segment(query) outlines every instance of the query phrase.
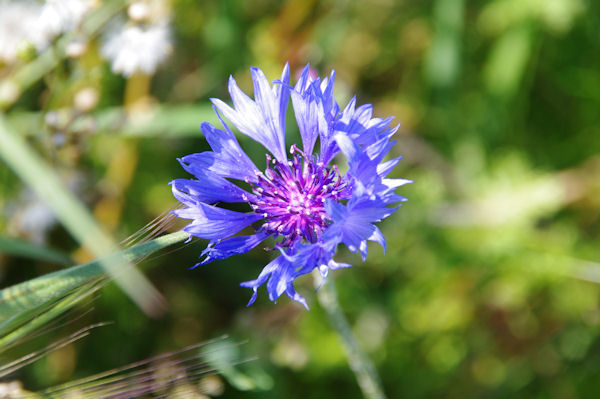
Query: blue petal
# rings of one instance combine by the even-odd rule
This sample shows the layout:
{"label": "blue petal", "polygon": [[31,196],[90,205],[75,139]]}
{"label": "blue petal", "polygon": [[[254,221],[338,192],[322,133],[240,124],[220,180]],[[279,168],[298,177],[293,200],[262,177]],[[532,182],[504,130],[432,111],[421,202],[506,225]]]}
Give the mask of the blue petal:
{"label": "blue petal", "polygon": [[[277,84],[273,91],[263,73],[257,68],[252,68],[252,72],[256,101],[247,96],[238,86],[232,76],[229,81],[229,90],[233,103],[234,109],[219,99],[210,99],[220,112],[236,126],[240,132],[250,137],[264,146],[281,162],[286,162],[285,139],[285,116],[288,100],[289,84]],[[289,69],[286,65],[283,72],[282,81],[289,83]]]}
{"label": "blue petal", "polygon": [[271,276],[267,282],[267,289],[270,301],[275,301],[287,290],[289,283],[293,282],[295,278],[294,272],[296,267],[284,259],[283,258],[278,267],[271,272]]}
{"label": "blue petal", "polygon": [[293,283],[290,282],[287,287],[285,292],[287,296],[291,299],[300,303],[304,306],[306,310],[309,310],[309,308],[306,301],[301,295],[296,292],[293,286]]}
{"label": "blue petal", "polygon": [[[321,142],[322,154],[333,149],[336,154],[338,150],[336,149],[337,145],[333,139],[333,133],[335,121],[339,118],[340,108],[334,97],[333,92],[335,77],[335,71],[333,69],[329,78],[325,77],[321,83],[320,90],[321,95],[320,96],[323,107],[325,118],[329,125],[326,137],[321,136]],[[324,141],[329,141],[329,143],[325,145]],[[325,133],[325,131],[321,129],[321,133]]]}
{"label": "blue petal", "polygon": [[[214,167],[220,169],[222,176],[236,178],[243,181],[246,177],[254,180],[259,170],[241,148],[235,136],[225,123],[223,123],[225,130],[219,129],[206,122],[202,124],[201,128],[209,144],[214,152],[216,165]],[[217,111],[217,115],[220,117]]]}
{"label": "blue petal", "polygon": [[387,205],[396,204],[400,202],[406,202],[407,198],[404,197],[393,192],[389,192],[387,193],[381,194],[377,197],[382,201],[383,204]]}
{"label": "blue petal", "polygon": [[326,77],[322,80],[320,88],[322,95],[323,103],[325,107],[325,111],[327,115],[334,117],[339,113],[339,107],[336,102],[333,95],[333,91],[335,79],[335,70],[332,70],[330,77]]}
{"label": "blue petal", "polygon": [[320,140],[320,160],[327,165],[339,151],[336,143],[333,139],[334,129],[339,112],[339,107],[333,96],[333,89],[335,77],[335,72],[333,70],[330,78],[310,80],[309,73],[309,66],[307,65],[291,93],[295,116],[301,133],[305,153],[311,153],[318,133]]}
{"label": "blue petal", "polygon": [[271,277],[273,273],[277,271],[281,266],[282,261],[285,261],[285,257],[279,256],[264,267],[257,279],[240,283],[240,286],[253,289],[254,293],[249,302],[248,306],[252,305],[256,299],[258,287],[265,283]]}
{"label": "blue petal", "polygon": [[246,198],[253,197],[253,194],[250,194],[227,180],[213,173],[206,171],[204,175],[196,175],[199,180],[183,179],[176,179],[170,182],[174,196],[178,199],[183,202],[180,198],[182,193],[188,194],[196,201],[208,203],[221,202],[245,202]]}
{"label": "blue petal", "polygon": [[350,213],[345,205],[331,201],[326,201],[326,210],[328,214],[334,222],[322,236],[326,239],[334,239],[342,241],[352,252],[356,252],[360,246],[361,242],[365,240],[373,234],[375,226],[369,222],[361,223],[360,220],[355,220]]}
{"label": "blue petal", "polygon": [[240,180],[249,180],[255,182],[257,181],[257,175],[251,167],[243,167],[240,162],[231,162],[222,156],[211,151],[190,154],[178,159],[185,170],[197,177],[202,175],[207,171],[213,172],[218,175],[227,178],[232,178]]}
{"label": "blue petal", "polygon": [[373,108],[371,104],[365,104],[355,109],[356,102],[356,98],[354,97],[345,108],[340,118],[335,125],[335,130],[338,132],[343,132],[350,136],[359,144],[366,144],[374,140],[379,132],[378,126],[372,126],[372,118]]}
{"label": "blue petal", "polygon": [[399,163],[403,156],[399,156],[401,157],[398,157],[382,163],[377,166],[377,174],[381,177],[383,178],[389,174],[395,166]]}
{"label": "blue petal", "polygon": [[414,181],[407,179],[390,179],[384,178],[383,180],[382,178],[382,183],[390,189],[392,190],[397,188],[406,184],[412,183]]}
{"label": "blue petal", "polygon": [[361,241],[358,247],[358,252],[360,252],[362,259],[363,262],[366,261],[368,250],[367,240],[362,240],[364,241]]}
{"label": "blue petal", "polygon": [[312,81],[310,75],[310,66],[308,63],[303,70],[293,90],[290,91],[296,120],[301,136],[303,144],[303,149],[306,154],[311,154],[319,132],[317,105],[315,95],[311,86]]}
{"label": "blue petal", "polygon": [[297,81],[296,85],[294,86],[294,90],[299,93],[304,93],[308,88],[312,80],[310,76],[310,64],[307,64],[304,68]]}
{"label": "blue petal", "polygon": [[347,205],[341,204],[330,200],[326,202],[325,207],[327,213],[333,221],[333,224],[327,229],[323,235],[323,239],[339,239],[344,242],[349,249],[354,252],[358,250],[364,249],[362,242],[369,239],[373,239],[380,242],[382,237],[378,237],[378,232],[377,228],[373,223],[378,222],[387,217],[397,209],[379,205],[378,201],[363,200],[360,202],[355,202],[351,199]]}
{"label": "blue petal", "polygon": [[378,198],[382,201],[382,205],[388,205],[406,200],[392,192],[397,188],[412,181],[403,179],[390,179],[384,178],[398,162],[399,158],[394,159],[383,164],[378,164],[389,150],[393,144],[386,135],[377,140],[364,148],[359,145],[348,135],[344,133],[339,132],[334,135],[340,149],[348,159],[348,164],[349,168],[348,175],[353,182],[355,196],[364,196]]}
{"label": "blue petal", "polygon": [[279,247],[279,249],[283,257],[285,257],[290,264],[294,265],[296,269],[295,276],[296,277],[309,273],[317,267],[323,279],[327,277],[329,270],[333,270],[346,267],[351,267],[351,264],[343,263],[338,263],[333,260],[338,245],[341,241],[341,236],[330,235],[328,238],[324,235],[317,243],[312,244],[300,244],[295,247],[295,253],[289,253]]}
{"label": "blue petal", "polygon": [[215,260],[219,260],[227,258],[231,256],[245,253],[253,249],[267,238],[270,236],[265,233],[261,232],[257,234],[248,236],[239,236],[228,238],[213,245],[211,244],[202,252],[201,256],[206,255],[206,258],[199,263],[199,265],[205,265]]}
{"label": "blue petal", "polygon": [[285,256],[281,255],[264,267],[257,279],[240,283],[242,287],[253,289],[254,292],[248,304],[249,307],[256,300],[258,287],[266,283],[270,301],[274,302],[284,293],[294,300],[300,303],[308,309],[306,302],[303,297],[296,292],[293,286],[293,282],[298,275],[296,271],[297,266],[288,260]]}
{"label": "blue petal", "polygon": [[382,137],[369,145],[364,147],[364,151],[366,155],[370,160],[374,160],[378,163],[382,162],[381,161],[397,141],[389,141],[389,137]]}
{"label": "blue petal", "polygon": [[328,275],[330,270],[336,270],[341,268],[345,268],[352,267],[352,265],[347,263],[340,263],[336,262],[332,259],[331,259],[325,264],[321,264],[318,266],[320,274],[321,274],[322,280],[317,289],[319,289],[324,282]]}
{"label": "blue petal", "polygon": [[311,154],[313,150],[315,143],[319,133],[319,123],[317,107],[314,97],[310,91],[303,93],[293,90],[291,93],[292,101],[294,112],[301,136],[303,145],[303,151],[307,154]]}
{"label": "blue petal", "polygon": [[223,239],[235,234],[252,223],[262,219],[262,216],[254,213],[240,213],[224,209],[198,202],[196,205],[183,209],[179,209],[172,211],[176,216],[186,219],[193,219],[192,223],[184,228],[185,231],[194,236],[207,239]]}
{"label": "blue petal", "polygon": [[377,166],[378,162],[367,157],[364,150],[353,140],[347,134],[339,132],[335,134],[335,139],[343,154],[348,158],[349,174],[356,180],[360,182],[363,186],[367,186],[375,184],[378,177],[377,172]]}
{"label": "blue petal", "polygon": [[260,69],[255,67],[251,68],[251,73],[254,85],[254,93],[256,101],[264,112],[265,122],[269,127],[274,136],[274,140],[278,143],[282,151],[281,156],[284,158],[277,158],[282,161],[286,161],[285,140],[285,122],[287,107],[289,100],[289,91],[290,75],[289,64],[285,63],[281,78],[275,85],[274,83],[273,90],[264,74]]}
{"label": "blue petal", "polygon": [[342,268],[347,268],[352,267],[352,265],[347,263],[341,263],[335,262],[332,258],[328,263],[327,265],[329,269],[334,270],[336,270]]}
{"label": "blue petal", "polygon": [[376,225],[372,235],[368,238],[369,241],[373,241],[376,242],[382,246],[385,255],[385,253],[387,248],[386,245],[386,240],[383,234],[380,229],[379,229]]}
{"label": "blue petal", "polygon": [[350,162],[355,162],[359,157],[361,150],[360,146],[347,134],[341,132],[337,132],[334,137],[339,147],[342,152]]}

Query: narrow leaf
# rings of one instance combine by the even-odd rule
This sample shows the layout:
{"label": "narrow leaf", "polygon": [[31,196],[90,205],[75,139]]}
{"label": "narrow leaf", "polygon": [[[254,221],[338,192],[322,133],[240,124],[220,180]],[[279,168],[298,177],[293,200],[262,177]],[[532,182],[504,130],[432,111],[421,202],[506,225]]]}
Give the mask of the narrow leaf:
{"label": "narrow leaf", "polygon": [[106,275],[103,264],[109,263],[118,269],[120,273],[126,273],[128,267],[132,269],[130,262],[144,257],[156,251],[189,238],[188,232],[178,231],[115,253],[106,258],[97,260],[81,265],[75,266],[44,275],[4,289],[0,291],[0,322],[18,313],[32,308],[50,299],[63,296],[75,288],[85,283]]}

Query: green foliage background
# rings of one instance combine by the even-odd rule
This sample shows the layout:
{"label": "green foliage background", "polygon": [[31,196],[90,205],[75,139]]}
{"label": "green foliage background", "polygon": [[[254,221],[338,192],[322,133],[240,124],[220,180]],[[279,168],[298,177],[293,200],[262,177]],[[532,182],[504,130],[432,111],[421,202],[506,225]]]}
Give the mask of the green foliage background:
{"label": "green foliage background", "polygon": [[[416,181],[400,190],[410,200],[381,226],[388,240],[387,255],[374,245],[365,264],[345,251],[339,256],[356,267],[334,273],[342,304],[361,342],[376,364],[388,397],[427,398],[587,398],[600,396],[600,270],[598,246],[600,242],[600,3],[591,0],[397,1],[298,0],[216,1],[172,0],[173,55],[151,79],[148,117],[124,124],[118,116],[131,82],[114,74],[92,49],[83,59],[65,60],[25,91],[16,103],[5,108],[7,118],[65,181],[77,180],[75,194],[93,211],[96,219],[120,241],[174,204],[167,182],[185,175],[175,158],[209,149],[198,128],[202,120],[214,121],[208,97],[228,98],[226,83],[230,73],[251,94],[249,66],[260,66],[270,79],[277,79],[285,60],[298,72],[308,61],[322,75],[336,69],[337,99],[344,105],[355,92],[359,103],[373,103],[377,117],[394,115],[401,124],[393,154],[405,156],[393,175]],[[145,261],[140,266],[168,301],[168,312],[160,319],[147,318],[115,285],[103,289],[78,324],[115,321],[72,346],[51,354],[14,375],[33,391],[227,333],[240,342],[245,356],[260,356],[247,367],[255,388],[243,392],[228,384],[222,398],[302,398],[361,397],[338,341],[317,302],[311,277],[299,278],[296,288],[309,300],[310,312],[283,297],[275,306],[263,294],[252,308],[244,307],[251,293],[237,284],[255,277],[272,254],[258,250],[190,271],[205,243],[195,242],[177,251]],[[23,206],[22,183],[3,163],[0,167],[0,228],[3,236],[29,237],[13,225]],[[0,253],[0,285],[8,286],[63,267],[60,262]],[[67,127],[51,127],[43,116],[54,110],[69,114],[75,91],[91,85],[101,92],[99,106]],[[46,232],[46,245],[80,263],[91,258],[59,223]],[[66,334],[68,326],[32,341],[25,352]],[[260,164],[263,150],[241,137],[242,144]],[[67,138],[56,146],[57,133]]]}

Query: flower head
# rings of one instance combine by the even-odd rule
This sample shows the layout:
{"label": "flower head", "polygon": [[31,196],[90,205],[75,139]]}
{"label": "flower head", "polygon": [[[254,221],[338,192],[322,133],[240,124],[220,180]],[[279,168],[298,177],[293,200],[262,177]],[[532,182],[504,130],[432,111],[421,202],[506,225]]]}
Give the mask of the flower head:
{"label": "flower head", "polygon": [[[241,91],[231,76],[229,86],[233,107],[218,99],[211,99],[224,129],[204,122],[202,129],[212,150],[185,156],[179,160],[184,168],[197,179],[175,179],[171,183],[174,196],[186,207],[173,211],[178,216],[193,221],[183,229],[193,236],[210,240],[199,265],[247,252],[271,237],[280,255],[263,268],[257,279],[240,284],[255,291],[248,305],[255,301],[258,287],[266,283],[269,298],[275,302],[283,293],[306,306],[306,302],[295,290],[293,284],[296,278],[318,268],[324,278],[330,269],[352,266],[332,260],[339,244],[345,244],[351,252],[359,252],[365,261],[367,254],[367,240],[376,241],[385,248],[385,238],[375,223],[387,217],[398,208],[391,206],[406,200],[393,191],[410,180],[386,178],[400,157],[382,161],[395,142],[389,140],[398,128],[390,126],[392,118],[372,118],[372,106],[368,104],[357,107],[355,98],[342,110],[333,97],[334,71],[329,78],[311,78],[309,66],[304,69],[295,86],[291,87],[289,68],[286,64],[280,79],[271,86],[260,69],[251,68],[254,91],[254,101]],[[260,143],[267,149],[265,171],[260,171],[242,149],[223,116],[243,134]],[[302,142],[302,148],[293,145],[285,147],[285,116],[290,97]],[[216,204],[243,203],[248,204],[248,212],[241,213]],[[339,154],[345,156],[347,169],[344,174],[331,162]],[[245,182],[250,190],[245,190],[233,183],[237,180]],[[253,233],[238,235],[245,228]],[[319,153],[313,152],[319,140]]]}

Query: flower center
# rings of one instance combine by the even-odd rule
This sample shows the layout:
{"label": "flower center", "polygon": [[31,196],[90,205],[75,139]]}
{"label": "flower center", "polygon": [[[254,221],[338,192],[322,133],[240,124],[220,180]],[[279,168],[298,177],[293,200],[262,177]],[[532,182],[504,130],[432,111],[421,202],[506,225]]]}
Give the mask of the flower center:
{"label": "flower center", "polygon": [[316,162],[312,157],[308,157],[294,145],[290,149],[293,158],[285,164],[267,155],[267,166],[264,174],[259,174],[257,183],[249,182],[256,197],[247,199],[250,205],[255,212],[263,215],[266,220],[261,228],[276,237],[280,235],[284,237],[281,246],[288,247],[303,239],[312,243],[316,242],[323,231],[331,221],[325,210],[325,201],[329,199],[337,201],[348,198],[350,194],[350,188],[341,177],[336,166],[330,168],[320,162]]}

